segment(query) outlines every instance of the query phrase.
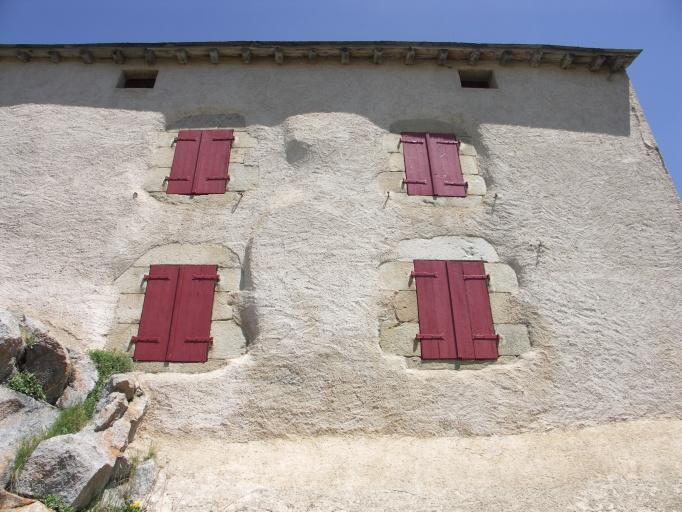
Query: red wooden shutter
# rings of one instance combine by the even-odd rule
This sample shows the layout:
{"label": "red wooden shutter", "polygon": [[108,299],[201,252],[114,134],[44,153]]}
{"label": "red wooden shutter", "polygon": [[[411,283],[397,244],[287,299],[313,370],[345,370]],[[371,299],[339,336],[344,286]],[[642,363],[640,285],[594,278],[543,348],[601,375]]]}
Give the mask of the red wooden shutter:
{"label": "red wooden shutter", "polygon": [[429,163],[429,157],[426,140],[426,135],[422,133],[401,133],[401,139],[403,149],[406,177],[405,182],[407,185],[407,195],[413,195],[430,196],[434,194]]}
{"label": "red wooden shutter", "polygon": [[197,161],[199,154],[202,132],[198,131],[181,130],[176,141],[176,146],[170,176],[167,177],[168,184],[166,193],[170,194],[191,194],[193,189],[193,185]]}
{"label": "red wooden shutter", "polygon": [[147,284],[141,317],[137,335],[131,339],[135,344],[134,361],[165,361],[169,340],[170,329],[175,297],[179,269],[178,265],[151,265],[149,274],[144,278]]}
{"label": "red wooden shutter", "polygon": [[208,357],[208,351],[212,341],[210,333],[215,284],[218,278],[216,265],[182,265],[180,269],[169,344],[166,360],[172,362],[205,362]]}
{"label": "red wooden shutter", "polygon": [[459,197],[466,197],[467,186],[462,174],[459,156],[458,143],[454,135],[448,134],[426,134],[434,196]]}
{"label": "red wooden shutter", "polygon": [[200,150],[196,164],[192,194],[220,194],[225,193],[227,184],[229,180],[228,169],[233,138],[233,130],[204,130],[202,133]]}
{"label": "red wooden shutter", "polygon": [[447,261],[447,267],[452,313],[455,330],[455,336],[457,351],[459,359],[474,359],[479,360],[494,359],[498,358],[497,345],[498,338],[494,330],[486,277],[483,261]]}
{"label": "red wooden shutter", "polygon": [[455,342],[446,265],[446,261],[420,260],[415,260],[412,276],[416,281],[417,300],[419,324],[419,333],[418,338],[421,342],[421,359],[454,359],[458,357]]}

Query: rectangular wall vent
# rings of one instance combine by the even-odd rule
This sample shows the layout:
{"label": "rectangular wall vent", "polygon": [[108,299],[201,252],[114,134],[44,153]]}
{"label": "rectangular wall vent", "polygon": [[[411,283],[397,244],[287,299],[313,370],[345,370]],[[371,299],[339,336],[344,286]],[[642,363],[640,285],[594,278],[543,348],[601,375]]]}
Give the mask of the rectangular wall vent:
{"label": "rectangular wall vent", "polygon": [[150,88],[154,88],[158,70],[124,70],[119,80],[117,87],[120,88],[133,88],[137,89]]}
{"label": "rectangular wall vent", "polygon": [[489,70],[458,70],[461,86],[464,88],[485,88],[483,89],[498,88],[494,78],[493,72]]}

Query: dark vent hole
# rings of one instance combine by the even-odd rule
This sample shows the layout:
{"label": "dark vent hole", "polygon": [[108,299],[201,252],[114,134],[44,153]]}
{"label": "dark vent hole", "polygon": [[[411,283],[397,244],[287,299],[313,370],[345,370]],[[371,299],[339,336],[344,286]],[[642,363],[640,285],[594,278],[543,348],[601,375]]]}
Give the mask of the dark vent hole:
{"label": "dark vent hole", "polygon": [[495,82],[493,72],[489,70],[458,70],[461,86],[461,87],[466,88],[485,88],[483,89],[497,88],[497,84]]}
{"label": "dark vent hole", "polygon": [[152,88],[155,86],[156,79],[158,72],[157,70],[127,70],[122,73],[118,86],[120,88],[133,88],[137,89]]}

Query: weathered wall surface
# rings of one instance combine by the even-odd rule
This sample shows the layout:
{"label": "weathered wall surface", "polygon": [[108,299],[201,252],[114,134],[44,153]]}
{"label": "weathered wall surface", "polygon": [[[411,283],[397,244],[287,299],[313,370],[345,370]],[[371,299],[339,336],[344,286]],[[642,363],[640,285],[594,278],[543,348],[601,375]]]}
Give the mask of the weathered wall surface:
{"label": "weathered wall surface", "polygon": [[[220,244],[237,254],[242,271],[242,311],[247,313],[250,344],[247,354],[212,372],[198,375],[162,374],[145,377],[156,401],[144,429],[150,434],[243,441],[278,436],[393,434],[417,436],[515,434],[641,418],[679,418],[682,413],[681,361],[682,223],[680,204],[625,75],[607,75],[521,65],[495,69],[498,90],[460,89],[455,69],[430,65],[218,65],[160,65],[156,88],[149,90],[114,89],[121,71],[116,65],[2,63],[0,78],[0,281],[0,305],[20,309],[67,331],[84,346],[101,344],[114,323],[118,294],[114,281],[151,248],[167,244]],[[514,363],[472,371],[428,371],[407,369],[403,359],[383,352],[379,345],[379,265],[397,259],[400,241],[448,235],[485,238],[518,276],[532,348]],[[222,115],[226,125],[241,125],[257,142],[252,155],[259,169],[258,185],[245,193],[239,204],[200,200],[164,202],[145,191],[145,174],[152,165],[158,132],[183,126],[183,117]],[[436,128],[466,135],[477,150],[479,171],[488,189],[480,204],[464,207],[388,200],[378,176],[392,169],[383,142],[386,132]],[[211,116],[198,123],[216,124]]]}

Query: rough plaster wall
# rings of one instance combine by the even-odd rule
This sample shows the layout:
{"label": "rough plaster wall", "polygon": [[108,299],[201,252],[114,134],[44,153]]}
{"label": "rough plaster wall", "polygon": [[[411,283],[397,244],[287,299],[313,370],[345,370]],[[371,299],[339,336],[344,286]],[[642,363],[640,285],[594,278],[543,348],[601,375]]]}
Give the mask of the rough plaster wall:
{"label": "rough plaster wall", "polygon": [[[150,433],[249,440],[274,436],[337,434],[474,435],[508,434],[639,418],[679,417],[682,409],[680,356],[682,267],[680,202],[660,160],[626,77],[526,66],[495,68],[499,90],[459,89],[455,70],[428,65],[221,65],[161,66],[155,90],[114,89],[120,72],[115,65],[1,63],[0,106],[0,224],[0,305],[24,310],[69,331],[85,345],[98,344],[111,325],[117,298],[112,281],[150,247],[177,242],[223,244],[241,256],[252,331],[257,335],[249,354],[210,374],[147,376],[157,401],[143,428]],[[484,237],[518,273],[524,301],[532,306],[530,331],[535,350],[517,364],[474,372],[408,372],[400,360],[383,354],[378,343],[378,265],[396,258],[400,240],[448,235]],[[242,116],[250,134],[258,139],[259,189],[247,192],[235,212],[209,203],[167,204],[141,190],[152,149],[151,133],[185,116],[209,113]],[[433,122],[470,133],[489,190],[483,206],[466,209],[387,203],[375,177],[389,166],[381,136],[392,127]]]}

